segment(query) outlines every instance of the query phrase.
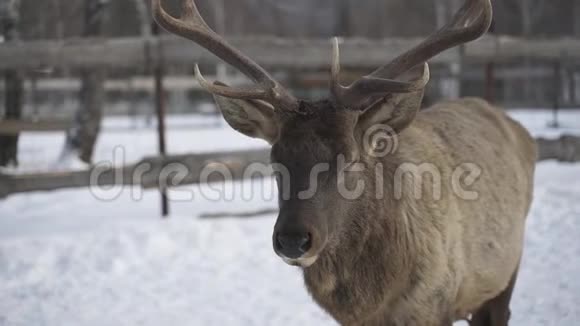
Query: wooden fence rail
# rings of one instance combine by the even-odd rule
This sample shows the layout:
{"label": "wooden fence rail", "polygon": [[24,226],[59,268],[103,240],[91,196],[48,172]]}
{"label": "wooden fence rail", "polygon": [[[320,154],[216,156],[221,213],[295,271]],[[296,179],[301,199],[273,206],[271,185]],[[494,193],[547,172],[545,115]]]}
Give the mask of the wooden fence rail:
{"label": "wooden fence rail", "polygon": [[32,120],[0,120],[0,135],[15,135],[21,132],[39,132],[60,131],[64,131],[68,129],[71,125],[71,121],[65,120],[38,120],[40,121]]}
{"label": "wooden fence rail", "polygon": [[[215,56],[191,42],[172,36],[162,36],[147,38],[92,38],[61,40],[43,40],[0,44],[0,70],[13,69],[80,68],[88,68],[101,66],[119,68],[139,68],[160,63],[160,58],[169,65],[191,66],[197,62],[201,64],[215,64],[221,62]],[[488,36],[461,48],[453,49],[445,52],[433,59],[432,63],[445,63],[458,62],[461,52],[465,61],[491,61],[497,62],[508,61],[524,57],[532,57],[538,59],[556,60],[565,57],[569,59],[580,59],[580,39],[565,38],[541,40],[536,38],[532,40],[502,36]],[[281,68],[304,69],[317,69],[329,67],[331,54],[331,43],[329,39],[286,39],[271,37],[238,37],[229,39],[232,44],[264,66]],[[369,68],[378,66],[420,42],[422,38],[372,40],[355,38],[344,38],[341,45],[341,59],[344,66],[363,68]]]}
{"label": "wooden fence rail", "polygon": [[536,139],[538,146],[538,160],[540,161],[553,159],[562,162],[566,162],[570,163],[575,162],[580,162],[580,136],[568,135],[564,135],[557,139],[552,139],[540,138]]}
{"label": "wooden fence rail", "polygon": [[[48,191],[73,188],[104,187],[128,185],[146,188],[161,188],[192,184],[198,184],[202,182],[224,182],[223,172],[224,167],[232,180],[239,180],[250,177],[261,177],[269,175],[270,171],[267,167],[269,160],[269,149],[228,152],[208,153],[146,158],[134,165],[112,169],[95,167],[86,171],[45,173],[18,175],[0,174],[0,199],[14,194],[39,191]],[[539,150],[538,161],[548,160],[552,159],[565,162],[580,162],[580,137],[566,135],[556,139],[537,139]],[[216,171],[203,180],[203,170],[207,171]],[[175,177],[178,171],[188,171],[183,177]],[[247,169],[252,163],[256,163],[251,170]],[[248,174],[250,170],[258,173]]]}
{"label": "wooden fence rail", "polygon": [[[132,185],[147,188],[160,188],[199,183],[203,181],[214,182],[223,182],[223,174],[217,173],[210,174],[206,180],[202,180],[202,171],[221,171],[225,167],[233,180],[239,180],[245,177],[246,168],[253,163],[257,163],[256,167],[262,167],[269,162],[269,150],[247,150],[242,151],[194,154],[146,158],[135,164],[123,167],[111,168],[96,166],[87,170],[68,172],[37,173],[16,175],[0,174],[0,199],[13,194],[40,191],[50,191],[62,189],[96,187],[100,188],[113,186]],[[187,170],[187,174],[182,177],[175,175]],[[266,170],[262,169],[262,173],[270,173]]]}

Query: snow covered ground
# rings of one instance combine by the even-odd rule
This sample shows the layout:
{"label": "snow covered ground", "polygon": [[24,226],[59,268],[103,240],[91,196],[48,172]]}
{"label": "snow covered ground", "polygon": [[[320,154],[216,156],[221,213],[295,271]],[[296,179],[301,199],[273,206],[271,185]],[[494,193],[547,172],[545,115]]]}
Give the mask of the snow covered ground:
{"label": "snow covered ground", "polygon": [[[86,189],[17,195],[0,202],[0,325],[114,325],[335,325],[312,301],[304,288],[299,270],[286,265],[273,254],[270,237],[276,216],[271,215],[249,219],[198,219],[201,213],[230,211],[234,212],[276,207],[276,201],[271,180],[230,184],[239,195],[240,187],[264,186],[265,194],[246,202],[238,196],[232,201],[215,201],[201,196],[207,189],[193,186],[185,188],[194,195],[195,201],[172,201],[172,219],[159,220],[159,194],[155,191],[147,191],[136,201],[137,189],[124,189],[114,201],[99,201]],[[513,326],[563,325],[578,325],[580,318],[580,165],[543,162],[537,167],[535,200],[528,222],[525,256],[513,301]],[[199,129],[200,119],[177,117],[170,125],[168,139],[170,153],[264,147],[265,143],[241,136],[224,125]],[[118,118],[108,120],[96,152],[96,161],[111,160],[115,147],[123,146],[126,163],[137,161],[141,156],[156,154],[155,132],[151,129],[121,130],[128,122]],[[21,146],[21,171],[44,170],[56,162],[65,136],[56,133],[23,135]],[[555,136],[563,131],[580,134],[580,113],[562,112],[563,130],[546,129],[550,113],[520,110],[511,113],[536,135]],[[181,194],[174,192],[172,196],[177,199]]]}

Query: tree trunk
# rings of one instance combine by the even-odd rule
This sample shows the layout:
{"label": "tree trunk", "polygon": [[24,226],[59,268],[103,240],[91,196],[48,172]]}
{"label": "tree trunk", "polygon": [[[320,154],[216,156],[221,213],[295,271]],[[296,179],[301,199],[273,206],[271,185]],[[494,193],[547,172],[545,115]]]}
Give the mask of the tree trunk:
{"label": "tree trunk", "polygon": [[[152,40],[152,16],[149,9],[149,0],[133,0],[137,13],[140,29],[140,35],[148,40]],[[155,112],[154,106],[151,106],[151,108],[145,112],[145,119],[147,127],[153,125],[153,119]],[[147,44],[147,52],[148,60],[150,60],[151,50],[152,52],[151,43]],[[148,74],[150,71],[150,66],[151,62],[147,62],[145,69]],[[137,101],[138,97],[136,95],[133,101]]]}
{"label": "tree trunk", "polygon": [[[577,78],[576,80],[577,74],[576,69],[572,68],[571,73],[570,82],[571,80],[571,99],[573,104],[577,104],[578,99],[577,88]],[[580,36],[580,19],[574,19],[574,36],[579,39]],[[574,1],[574,13],[573,17],[580,17],[580,1]]]}
{"label": "tree trunk", "polygon": [[[522,20],[522,32],[524,37],[528,39],[534,38],[534,26],[540,18],[544,10],[544,5],[548,2],[540,0],[519,0]],[[537,103],[541,100],[542,86],[537,79],[529,78],[525,78],[523,81],[523,96],[531,103]],[[527,55],[523,60],[524,69],[530,74],[533,68],[533,64],[532,59]]]}
{"label": "tree trunk", "polygon": [[[461,96],[461,81],[462,65],[461,60],[458,62],[453,62],[448,65],[449,72],[449,76],[442,78],[439,84],[440,91],[440,95],[445,98],[457,98]],[[434,3],[434,8],[436,19],[436,28],[439,29],[445,26],[451,19],[454,13],[458,10],[461,5],[457,1],[441,0],[436,0]]]}
{"label": "tree trunk", "polygon": [[137,14],[139,23],[140,31],[140,35],[144,37],[151,37],[151,14],[148,8],[148,0],[133,0]]}
{"label": "tree trunk", "polygon": [[[522,0],[521,3],[522,27],[522,33],[525,38],[530,38],[532,33],[532,14],[530,5],[529,0]],[[537,94],[534,94],[533,89],[533,80],[530,78],[525,78],[523,81],[523,94],[524,98],[533,103],[537,102]],[[530,57],[526,56],[523,61],[525,71],[529,75],[532,68],[532,63]]]}
{"label": "tree trunk", "polygon": [[[3,118],[19,120],[22,114],[23,90],[23,79],[20,71],[7,71],[4,76],[5,80],[5,110]],[[0,0],[0,32],[6,42],[17,41],[19,38],[17,27],[19,19],[19,0]],[[19,134],[7,136],[0,136],[0,166],[18,166],[17,150]]]}
{"label": "tree trunk", "polygon": [[97,69],[93,71],[82,72],[82,84],[80,94],[80,107],[75,116],[75,126],[71,130],[69,139],[73,149],[75,149],[82,161],[89,164],[91,163],[95,144],[99,133],[103,112],[103,108],[105,100],[105,93],[104,86],[105,74],[102,69]]}
{"label": "tree trunk", "polygon": [[[75,115],[73,127],[67,133],[67,138],[64,150],[61,156],[61,163],[67,164],[75,155],[87,164],[91,164],[95,144],[99,133],[103,112],[103,108],[105,100],[105,94],[104,83],[106,76],[104,68],[94,68],[96,69],[86,70],[81,73],[82,79],[82,84],[79,96],[80,97],[79,106]],[[84,36],[96,36],[101,35],[105,24],[105,16],[108,0],[86,0],[85,7],[85,25]]]}
{"label": "tree trunk", "polygon": [[580,19],[576,19],[580,16],[580,1],[574,1],[574,12],[573,17],[577,17],[574,19],[574,35],[578,37],[580,36]]}

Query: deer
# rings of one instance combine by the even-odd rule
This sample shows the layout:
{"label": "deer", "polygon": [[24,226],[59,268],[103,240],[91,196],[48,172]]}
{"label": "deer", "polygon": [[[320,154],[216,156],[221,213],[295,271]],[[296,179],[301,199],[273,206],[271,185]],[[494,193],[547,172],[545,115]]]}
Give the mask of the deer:
{"label": "deer", "polygon": [[[537,146],[526,129],[500,109],[479,98],[448,99],[422,110],[421,104],[430,76],[428,61],[445,50],[476,40],[488,31],[493,15],[490,0],[467,0],[447,24],[420,43],[383,66],[345,86],[340,81],[339,43],[335,38],[331,66],[329,98],[310,100],[296,98],[256,62],[232,46],[208,26],[192,0],[182,0],[182,17],[176,18],[165,11],[160,0],[152,0],[154,19],[166,30],[196,43],[237,69],[252,81],[252,86],[229,86],[224,83],[207,81],[195,65],[195,77],[203,89],[212,94],[224,118],[232,128],[247,136],[266,140],[271,146],[271,163],[285,167],[289,177],[275,174],[279,190],[279,211],[272,237],[274,252],[287,263],[302,270],[305,285],[313,300],[341,325],[448,326],[459,320],[466,320],[472,326],[506,326],[510,318],[510,303],[523,251],[525,223],[532,199]],[[375,155],[382,145],[380,141],[365,142],[365,134],[375,126],[383,126],[391,132],[384,140],[398,143],[388,155]],[[435,168],[442,182],[436,182],[436,174],[426,175],[420,185],[416,182],[421,175],[398,173],[401,166],[427,164]],[[456,180],[477,196],[468,198],[454,189],[452,180],[457,169],[471,162],[480,171],[462,171]],[[361,184],[365,187],[356,197],[344,196],[344,189],[351,190]],[[313,181],[313,174],[317,182],[316,190],[302,197]],[[413,192],[419,188],[424,190],[420,199]],[[328,169],[316,169],[321,164],[327,164]]]}

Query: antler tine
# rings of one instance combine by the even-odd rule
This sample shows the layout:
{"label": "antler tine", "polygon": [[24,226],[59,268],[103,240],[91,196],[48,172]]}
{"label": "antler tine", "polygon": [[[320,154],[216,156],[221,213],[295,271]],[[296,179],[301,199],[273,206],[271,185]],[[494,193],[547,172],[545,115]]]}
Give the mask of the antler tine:
{"label": "antler tine", "polygon": [[225,97],[243,99],[259,99],[269,102],[275,106],[285,110],[296,110],[298,106],[298,101],[260,66],[254,61],[229,44],[209,27],[199,12],[194,0],[182,0],[182,14],[180,19],[175,18],[166,12],[161,4],[162,0],[152,0],[153,15],[158,24],[170,32],[188,39],[194,41],[237,69],[257,84],[250,88],[232,88],[224,86],[217,86],[206,81],[196,66],[196,77],[202,87],[209,92]]}
{"label": "antler tine", "polygon": [[[467,0],[454,16],[452,18],[450,22],[445,27],[450,28],[465,27],[468,23],[468,19],[472,18],[474,9],[475,10],[479,8],[477,6],[478,2],[477,0]],[[477,17],[481,20],[481,15]],[[483,33],[488,30],[486,29]]]}
{"label": "antler tine", "polygon": [[206,80],[201,73],[197,64],[195,66],[195,76],[197,80],[201,87],[210,93],[227,97],[231,98],[242,99],[256,99],[267,100],[268,94],[265,90],[252,88],[233,88],[217,84],[213,84]]}
{"label": "antler tine", "polygon": [[341,87],[340,82],[340,72],[341,68],[340,63],[340,55],[339,38],[335,36],[332,41],[333,43],[333,52],[331,68],[331,84],[332,89],[331,89],[333,93],[338,92],[340,87]]}
{"label": "antler tine", "polygon": [[337,99],[342,103],[348,105],[360,102],[361,100],[370,96],[384,94],[387,92],[394,93],[407,93],[422,90],[426,85],[430,78],[430,71],[427,63],[416,67],[423,69],[420,78],[410,82],[401,81],[371,76],[365,76],[348,86],[344,86],[340,84],[340,55],[339,42],[338,38],[333,38],[333,56],[331,70],[331,91],[335,99]]}
{"label": "antler tine", "polygon": [[184,21],[189,21],[189,22],[198,24],[205,27],[209,30],[209,28],[203,19],[193,1],[194,0],[190,0],[186,1],[182,1],[182,12],[181,19]]}
{"label": "antler tine", "polygon": [[[488,30],[492,20],[492,8],[490,0],[467,0],[449,23],[417,46],[394,59],[389,63],[379,68],[370,74],[356,81],[348,87],[341,86],[338,82],[338,69],[336,61],[338,57],[338,47],[336,40],[334,45],[333,78],[332,91],[336,100],[346,105],[355,107],[370,96],[381,94],[408,92],[418,91],[426,85],[429,79],[429,69],[426,63],[429,59],[450,48],[476,39],[482,35]],[[404,73],[423,65],[423,71],[421,77],[411,82],[404,82],[391,79],[397,78]]]}
{"label": "antler tine", "polygon": [[[397,57],[388,64],[374,71],[371,75],[389,78],[394,78],[417,64],[424,62],[444,51],[455,46],[475,40],[485,33],[489,28],[491,24],[493,14],[490,0],[467,0],[461,8],[454,16],[451,21],[414,48]],[[470,26],[468,24],[475,14],[479,14]]]}

